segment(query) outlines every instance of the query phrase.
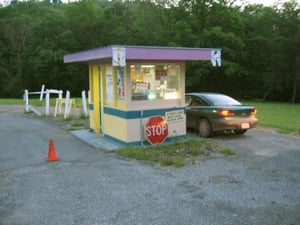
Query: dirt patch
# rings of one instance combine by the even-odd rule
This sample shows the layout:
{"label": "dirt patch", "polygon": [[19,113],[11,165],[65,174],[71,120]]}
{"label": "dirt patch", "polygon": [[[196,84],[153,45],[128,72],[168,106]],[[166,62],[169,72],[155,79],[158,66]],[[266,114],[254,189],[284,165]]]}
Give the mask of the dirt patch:
{"label": "dirt patch", "polygon": [[71,111],[69,116],[66,118],[65,119],[63,114],[58,114],[55,118],[52,113],[50,116],[44,116],[47,120],[55,122],[62,128],[69,131],[74,130],[90,129],[89,116],[84,115],[81,109],[76,109]]}
{"label": "dirt patch", "polygon": [[59,117],[47,117],[47,120],[53,121],[57,123],[61,128],[69,131],[74,130],[90,129],[89,128],[89,118],[87,117],[70,117],[66,119],[65,119],[61,116]]}

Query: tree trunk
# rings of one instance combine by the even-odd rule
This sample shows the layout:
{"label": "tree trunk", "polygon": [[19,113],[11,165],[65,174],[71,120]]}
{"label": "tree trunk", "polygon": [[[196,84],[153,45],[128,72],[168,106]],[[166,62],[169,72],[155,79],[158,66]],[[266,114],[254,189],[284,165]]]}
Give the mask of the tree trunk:
{"label": "tree trunk", "polygon": [[265,101],[270,92],[271,92],[272,88],[273,87],[269,87],[269,88],[265,94],[262,100],[263,101]]}

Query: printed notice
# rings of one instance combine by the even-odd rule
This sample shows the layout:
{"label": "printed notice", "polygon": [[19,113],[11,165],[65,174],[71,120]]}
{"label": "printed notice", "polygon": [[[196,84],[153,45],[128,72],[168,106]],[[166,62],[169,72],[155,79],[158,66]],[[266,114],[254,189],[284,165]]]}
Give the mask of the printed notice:
{"label": "printed notice", "polygon": [[166,120],[169,122],[167,123],[178,122],[184,120],[184,110],[182,109],[183,110],[178,110],[166,112],[165,114]]}

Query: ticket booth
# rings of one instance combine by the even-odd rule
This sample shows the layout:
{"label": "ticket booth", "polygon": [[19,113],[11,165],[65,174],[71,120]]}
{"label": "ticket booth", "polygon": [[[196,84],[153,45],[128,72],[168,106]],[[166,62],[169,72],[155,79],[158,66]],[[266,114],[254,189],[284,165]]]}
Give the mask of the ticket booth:
{"label": "ticket booth", "polygon": [[90,117],[90,129],[91,131],[125,144],[132,145],[142,145],[146,143],[155,144],[160,143],[175,138],[186,136],[185,96],[185,62],[189,60],[210,60],[214,66],[221,66],[221,49],[193,48],[180,48],[112,45],[114,46],[110,46],[64,55],[64,63],[87,63],[89,68],[89,75],[90,101],[89,105]]}

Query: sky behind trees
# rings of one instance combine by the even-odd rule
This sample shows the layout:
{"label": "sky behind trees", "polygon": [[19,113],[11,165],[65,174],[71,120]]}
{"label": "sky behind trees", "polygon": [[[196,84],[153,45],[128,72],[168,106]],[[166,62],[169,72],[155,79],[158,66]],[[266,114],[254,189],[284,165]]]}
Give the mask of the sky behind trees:
{"label": "sky behind trees", "polygon": [[287,1],[279,0],[247,0],[244,2],[251,4],[263,4],[267,6],[271,6],[277,3],[282,3]]}
{"label": "sky behind trees", "polygon": [[[275,4],[280,3],[288,2],[288,0],[237,0],[237,2],[239,2],[246,4],[262,4],[266,6],[271,6]],[[10,4],[11,0],[0,0],[0,8],[1,6],[3,7],[8,6]],[[77,1],[78,0],[60,0],[65,3]],[[21,2],[28,0],[17,0]],[[298,3],[300,3],[300,0],[297,0]],[[241,3],[237,3],[239,4]]]}

